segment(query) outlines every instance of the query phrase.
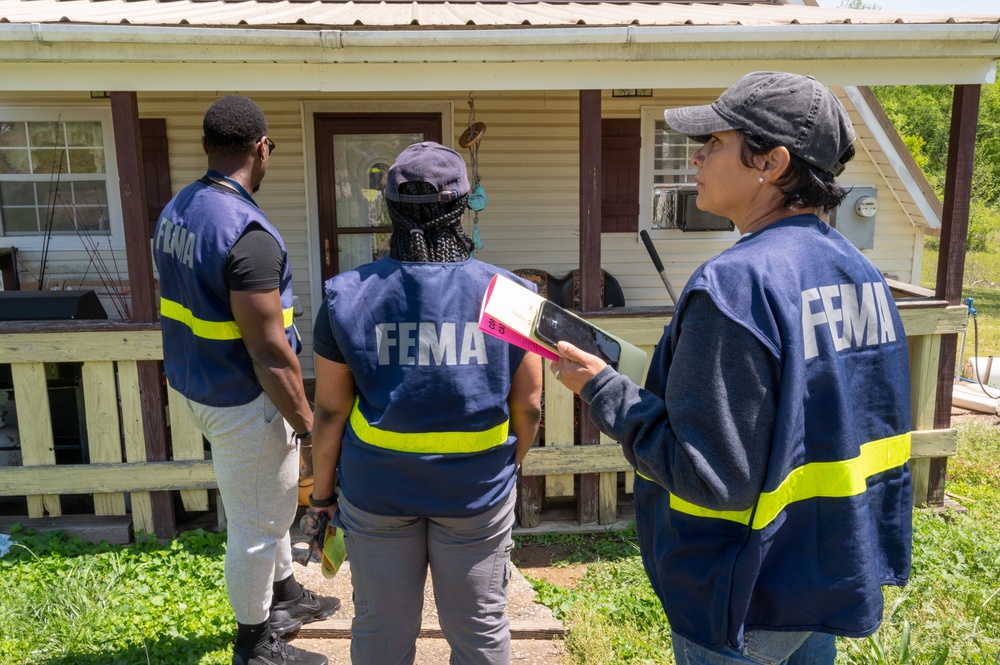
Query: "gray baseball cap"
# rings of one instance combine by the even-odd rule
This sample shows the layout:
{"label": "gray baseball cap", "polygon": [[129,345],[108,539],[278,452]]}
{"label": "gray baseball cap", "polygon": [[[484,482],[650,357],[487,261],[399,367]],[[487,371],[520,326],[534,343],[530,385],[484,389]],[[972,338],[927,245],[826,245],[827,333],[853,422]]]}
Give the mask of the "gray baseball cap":
{"label": "gray baseball cap", "polygon": [[710,105],[677,108],[665,110],[665,120],[672,130],[691,136],[702,136],[722,131],[741,129],[781,146],[813,165],[836,176],[844,170],[845,163],[840,161],[856,136],[846,110],[831,90],[811,77],[789,73],[764,71],[747,74],[735,83]]}
{"label": "gray baseball cap", "polygon": [[[388,171],[385,194],[389,200],[401,202],[414,203],[449,202],[456,200],[470,191],[465,162],[458,152],[434,142],[423,142],[411,145],[402,151]],[[400,185],[411,182],[419,182],[429,184],[434,193],[418,194],[404,194],[399,191]]]}

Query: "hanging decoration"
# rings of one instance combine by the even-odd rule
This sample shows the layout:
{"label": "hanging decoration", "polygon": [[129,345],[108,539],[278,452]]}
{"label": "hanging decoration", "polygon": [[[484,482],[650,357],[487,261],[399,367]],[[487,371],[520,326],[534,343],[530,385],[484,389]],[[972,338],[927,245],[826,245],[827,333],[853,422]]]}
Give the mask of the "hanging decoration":
{"label": "hanging decoration", "polygon": [[478,168],[478,157],[480,142],[486,131],[486,124],[476,121],[474,99],[470,91],[468,102],[470,109],[468,127],[459,138],[459,147],[470,150],[470,158],[472,170],[472,186],[467,205],[473,212],[473,230],[472,237],[476,251],[483,249],[484,245],[478,227],[478,213],[485,208],[488,202],[485,192],[481,184]]}

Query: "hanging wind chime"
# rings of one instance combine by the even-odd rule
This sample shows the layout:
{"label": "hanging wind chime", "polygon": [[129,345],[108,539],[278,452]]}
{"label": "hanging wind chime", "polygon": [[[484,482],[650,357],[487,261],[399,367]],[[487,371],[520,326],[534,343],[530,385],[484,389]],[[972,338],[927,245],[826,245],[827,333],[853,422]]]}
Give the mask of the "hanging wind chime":
{"label": "hanging wind chime", "polygon": [[470,92],[468,103],[470,110],[468,127],[459,138],[458,142],[460,147],[469,150],[472,172],[472,188],[466,205],[473,211],[473,230],[472,234],[475,250],[481,250],[484,246],[478,227],[478,213],[485,208],[488,202],[485,192],[481,184],[478,169],[478,160],[479,144],[486,130],[486,124],[476,121],[474,99]]}

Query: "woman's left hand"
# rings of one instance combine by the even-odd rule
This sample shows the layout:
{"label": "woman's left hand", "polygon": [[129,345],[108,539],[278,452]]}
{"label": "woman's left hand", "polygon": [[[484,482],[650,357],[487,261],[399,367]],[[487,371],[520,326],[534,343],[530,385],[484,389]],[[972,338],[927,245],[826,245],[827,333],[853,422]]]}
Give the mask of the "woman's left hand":
{"label": "woman's left hand", "polygon": [[562,341],[558,343],[558,352],[561,358],[550,363],[550,369],[558,380],[575,393],[579,393],[588,381],[607,366],[607,363],[600,358],[581,350],[568,342]]}

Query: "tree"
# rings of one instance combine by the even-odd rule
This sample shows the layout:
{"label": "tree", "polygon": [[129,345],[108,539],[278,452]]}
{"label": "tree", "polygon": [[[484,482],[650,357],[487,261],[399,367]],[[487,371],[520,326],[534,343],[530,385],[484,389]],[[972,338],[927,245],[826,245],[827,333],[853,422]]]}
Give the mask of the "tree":
{"label": "tree", "polygon": [[[950,132],[953,87],[949,85],[929,85],[925,86],[877,86],[872,88],[873,92],[938,195],[943,196]],[[974,164],[968,245],[970,250],[983,250],[1000,245],[1000,85],[983,85],[980,104]]]}

